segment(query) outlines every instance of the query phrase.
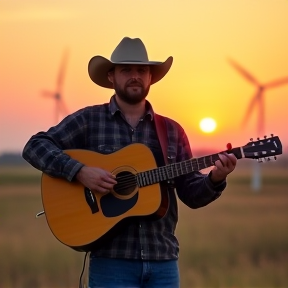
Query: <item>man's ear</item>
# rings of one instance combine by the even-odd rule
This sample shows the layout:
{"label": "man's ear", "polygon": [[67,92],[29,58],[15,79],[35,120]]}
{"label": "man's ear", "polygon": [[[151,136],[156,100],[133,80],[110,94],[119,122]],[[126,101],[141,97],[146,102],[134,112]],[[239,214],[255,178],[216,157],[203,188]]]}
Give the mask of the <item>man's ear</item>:
{"label": "man's ear", "polygon": [[114,81],[114,71],[109,71],[107,74],[108,79],[113,85]]}

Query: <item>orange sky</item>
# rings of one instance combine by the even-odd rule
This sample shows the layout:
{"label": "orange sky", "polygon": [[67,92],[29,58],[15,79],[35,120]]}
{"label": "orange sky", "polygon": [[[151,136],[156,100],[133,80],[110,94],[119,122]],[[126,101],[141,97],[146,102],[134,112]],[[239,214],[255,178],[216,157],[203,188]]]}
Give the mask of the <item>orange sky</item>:
{"label": "orange sky", "polygon": [[[231,142],[233,146],[241,146],[247,143],[251,137],[264,136],[257,135],[255,110],[245,129],[240,125],[250,100],[256,88],[230,65],[227,59],[232,57],[262,83],[288,76],[288,0],[270,0],[177,0],[172,1],[152,0],[112,0],[108,1],[98,0],[83,1],[77,0],[62,1],[2,0],[0,4],[0,64],[0,94],[1,98],[0,111],[0,152],[20,152],[31,135],[54,124],[54,101],[41,96],[41,90],[54,90],[62,54],[65,49],[70,51],[63,89],[63,96],[70,113],[84,106],[108,102],[113,91],[98,87],[90,80],[87,71],[88,62],[93,55],[100,55],[109,58],[113,50],[124,36],[140,37],[146,45],[150,60],[164,61],[170,54],[175,58],[172,68],[164,79],[152,87],[148,98],[157,112],[175,119],[184,127],[188,135],[193,149],[208,148],[224,150],[227,142]],[[265,94],[266,115],[265,134],[273,133],[279,135],[284,147],[288,148],[287,116],[288,112],[288,84],[269,90]],[[205,134],[199,130],[199,121],[205,117],[212,117],[218,122],[217,130],[211,134]]]}

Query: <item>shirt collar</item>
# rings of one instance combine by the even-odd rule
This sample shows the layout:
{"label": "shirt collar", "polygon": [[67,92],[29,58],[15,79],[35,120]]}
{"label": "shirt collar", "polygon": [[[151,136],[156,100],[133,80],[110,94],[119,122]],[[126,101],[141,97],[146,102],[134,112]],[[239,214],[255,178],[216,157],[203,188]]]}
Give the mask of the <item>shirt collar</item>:
{"label": "shirt collar", "polygon": [[[115,95],[115,93],[111,98],[110,100],[109,107],[110,112],[113,117],[117,112],[123,114],[117,103]],[[150,117],[151,122],[152,121],[154,117],[154,111],[152,107],[152,106],[148,100],[146,100],[146,110],[145,114],[143,118]]]}

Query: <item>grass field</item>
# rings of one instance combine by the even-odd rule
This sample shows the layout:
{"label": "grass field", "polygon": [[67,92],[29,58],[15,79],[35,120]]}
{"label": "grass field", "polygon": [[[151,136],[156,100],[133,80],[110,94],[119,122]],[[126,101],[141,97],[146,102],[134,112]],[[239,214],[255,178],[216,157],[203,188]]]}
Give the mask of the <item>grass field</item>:
{"label": "grass field", "polygon": [[[256,193],[252,191],[249,184],[251,171],[243,169],[234,172],[229,179],[227,188],[221,197],[212,204],[200,209],[192,210],[179,203],[180,212],[177,233],[180,244],[180,258],[181,288],[199,287],[208,288],[212,287],[227,288],[270,288],[275,287],[288,288],[288,173],[286,168],[276,169],[263,169],[263,188]],[[56,240],[50,231],[46,223],[45,217],[35,218],[36,213],[42,210],[40,183],[40,174],[33,169],[15,168],[0,168],[0,288],[7,288],[13,287],[27,288],[35,287],[44,288],[51,287],[55,288],[78,287],[79,278],[83,264],[84,254],[73,250],[65,246]]]}

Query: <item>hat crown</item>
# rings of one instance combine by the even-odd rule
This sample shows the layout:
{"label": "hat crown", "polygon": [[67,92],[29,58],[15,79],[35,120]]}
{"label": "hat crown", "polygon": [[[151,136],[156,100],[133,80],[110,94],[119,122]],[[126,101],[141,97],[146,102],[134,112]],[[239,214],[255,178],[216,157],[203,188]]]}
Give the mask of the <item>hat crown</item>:
{"label": "hat crown", "polygon": [[122,40],[115,49],[111,55],[111,62],[115,63],[124,62],[145,62],[143,63],[149,62],[148,57],[147,51],[143,42],[138,38],[132,39],[128,37],[124,37]]}

